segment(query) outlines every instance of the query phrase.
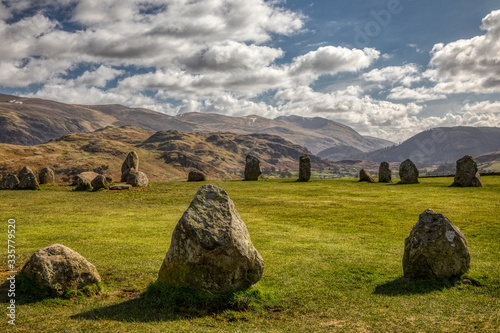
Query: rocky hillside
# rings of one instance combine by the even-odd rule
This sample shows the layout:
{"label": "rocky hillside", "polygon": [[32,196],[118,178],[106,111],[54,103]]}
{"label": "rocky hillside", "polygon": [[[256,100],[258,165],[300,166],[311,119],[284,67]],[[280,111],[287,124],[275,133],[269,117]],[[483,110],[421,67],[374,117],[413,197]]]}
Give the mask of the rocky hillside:
{"label": "rocky hillside", "polygon": [[131,126],[110,126],[90,133],[71,133],[43,144],[32,146],[25,146],[6,144],[0,144],[0,173],[17,172],[26,164],[36,171],[48,166],[55,170],[58,181],[69,181],[76,174],[87,171],[110,174],[119,180],[121,165],[128,152],[135,150],[140,158],[140,170],[145,172],[152,182],[186,178],[190,169],[197,169],[203,172],[211,179],[222,179],[239,178],[244,169],[245,156],[250,152],[261,158],[261,167],[265,170],[263,177],[280,176],[280,171],[297,171],[299,157],[303,154],[310,154],[314,171],[339,172],[338,164],[314,156],[305,148],[294,144],[277,136],[266,134],[257,134],[239,135],[232,133],[186,133],[175,131],[166,131],[154,132]]}
{"label": "rocky hillside", "polygon": [[460,158],[466,155],[476,156],[500,150],[500,128],[494,127],[441,127],[428,130],[420,133],[398,145],[357,156],[359,158],[379,162],[385,161],[392,162],[402,161],[408,158],[412,159],[418,166],[431,165],[435,165],[445,163],[454,163]]}
{"label": "rocky hillside", "polygon": [[349,127],[323,118],[308,118],[293,116],[282,117],[275,119],[270,119],[258,116],[230,117],[217,114],[199,113],[187,113],[175,117],[145,109],[138,108],[134,109],[119,105],[71,105],[40,99],[32,99],[0,94],[0,142],[21,145],[31,145],[44,143],[51,139],[56,138],[68,133],[85,132],[91,132],[106,126],[114,126],[133,125],[149,131],[158,131],[177,130],[183,132],[230,132],[238,134],[250,134],[254,133],[278,135],[294,143],[308,148],[311,152],[316,153],[324,149],[340,145],[346,145],[354,147],[364,152],[375,150],[393,144],[389,141],[368,137],[364,137]]}

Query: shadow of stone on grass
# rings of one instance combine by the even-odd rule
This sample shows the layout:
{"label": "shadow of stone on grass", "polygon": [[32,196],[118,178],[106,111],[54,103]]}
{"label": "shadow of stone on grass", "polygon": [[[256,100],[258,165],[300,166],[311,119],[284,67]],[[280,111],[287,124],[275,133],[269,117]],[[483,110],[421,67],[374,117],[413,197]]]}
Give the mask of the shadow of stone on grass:
{"label": "shadow of stone on grass", "polygon": [[[15,288],[12,288],[10,280],[6,280],[0,287],[0,304],[9,303],[11,299],[15,299],[16,305],[21,305],[35,303],[47,299],[52,298],[50,293],[40,287],[26,277],[23,273],[20,273],[15,276]],[[13,298],[8,295],[11,294],[14,293],[15,295]]]}
{"label": "shadow of stone on grass", "polygon": [[217,315],[221,314],[227,310],[243,311],[253,308],[258,308],[265,303],[265,299],[259,290],[253,288],[222,295],[198,292],[184,287],[177,287],[156,282],[150,284],[145,292],[141,294],[136,298],[125,301],[120,303],[98,308],[75,315],[70,318],[75,319],[100,320],[112,320],[130,322],[170,321]]}
{"label": "shadow of stone on grass", "polygon": [[453,287],[456,282],[443,281],[431,280],[420,280],[416,281],[407,279],[400,277],[396,279],[377,286],[374,291],[374,294],[378,294],[392,296],[412,295],[419,294],[425,294],[433,292],[433,291],[442,290]]}
{"label": "shadow of stone on grass", "polygon": [[197,316],[193,314],[183,313],[173,309],[159,307],[149,306],[141,299],[145,295],[141,295],[141,298],[133,299],[120,303],[94,309],[71,316],[70,319],[103,320],[111,320],[127,322],[146,322],[167,321],[171,321],[197,317]]}

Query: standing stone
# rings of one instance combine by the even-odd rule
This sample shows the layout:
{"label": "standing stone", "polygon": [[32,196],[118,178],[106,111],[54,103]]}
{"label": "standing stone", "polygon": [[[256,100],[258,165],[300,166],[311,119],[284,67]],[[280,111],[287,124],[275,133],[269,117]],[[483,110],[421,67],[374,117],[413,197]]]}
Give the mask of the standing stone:
{"label": "standing stone", "polygon": [[18,175],[17,175],[19,179],[20,179],[27,174],[34,174],[34,173],[30,167],[26,166],[25,166],[20,170],[22,171],[19,171]]}
{"label": "standing stone", "polygon": [[245,178],[244,180],[251,181],[256,181],[262,173],[260,166],[260,162],[258,158],[250,154],[246,156],[246,162],[244,174]]}
{"label": "standing stone", "polygon": [[111,183],[108,178],[103,175],[98,175],[92,180],[91,185],[94,191],[95,190],[96,191],[100,189],[108,189],[111,185]]}
{"label": "standing stone", "polygon": [[145,173],[140,171],[136,172],[133,172],[129,173],[127,177],[126,182],[134,187],[141,186],[147,186],[149,182],[147,177]]}
{"label": "standing stone", "polygon": [[36,251],[26,263],[22,269],[23,274],[41,287],[49,291],[54,295],[61,296],[68,290],[77,290],[82,288],[87,285],[99,283],[101,279],[94,265],[89,262],[77,252],[61,244],[54,244]]}
{"label": "standing stone", "polygon": [[39,184],[32,170],[27,166],[25,166],[19,173],[18,175],[19,183],[18,189],[30,189],[34,190],[39,188]]}
{"label": "standing stone", "polygon": [[477,164],[474,158],[469,155],[467,155],[460,159],[456,163],[456,171],[453,186],[474,187],[482,187],[483,185],[480,174],[479,175]]}
{"label": "standing stone", "polygon": [[191,170],[188,175],[188,181],[205,181],[206,178],[204,174],[201,172],[197,170]]}
{"label": "standing stone", "polygon": [[121,180],[122,182],[126,182],[128,174],[125,174],[128,169],[134,168],[137,172],[139,169],[139,158],[136,152],[132,150],[127,156],[125,160],[122,165],[121,170],[122,175]]}
{"label": "standing stone", "polygon": [[379,182],[391,182],[392,180],[392,174],[389,163],[387,162],[382,162],[379,167]]}
{"label": "standing stone", "polygon": [[367,170],[363,169],[361,169],[359,174],[360,180],[359,180],[360,182],[364,181],[368,182],[373,183],[375,182],[373,178],[369,172]]}
{"label": "standing stone", "polygon": [[442,214],[437,213],[430,209],[428,209],[419,215],[419,220],[415,225],[412,230],[409,237],[405,239],[405,248],[403,262],[404,277],[411,279],[426,279],[453,280],[468,272],[470,267],[470,256],[466,239],[460,229],[452,224],[449,219]]}
{"label": "standing stone", "polygon": [[310,180],[311,174],[311,161],[308,155],[304,155],[300,156],[299,163],[299,177],[298,181],[301,181],[306,182]]}
{"label": "standing stone", "polygon": [[409,159],[406,160],[400,164],[399,170],[400,182],[402,184],[412,184],[419,183],[418,179],[419,173],[418,169],[417,168],[413,162]]}
{"label": "standing stone", "polygon": [[87,177],[83,177],[77,176],[75,180],[76,186],[75,190],[78,191],[84,191],[92,189],[91,181],[89,181]]}
{"label": "standing stone", "polygon": [[259,281],[263,273],[264,261],[252,243],[247,229],[228,194],[222,189],[214,185],[204,185],[197,192],[189,207],[184,213],[173,232],[170,248],[160,269],[157,281],[213,293],[225,293],[247,288]]}
{"label": "standing stone", "polygon": [[5,175],[4,175],[0,181],[0,190],[12,190],[17,189],[19,185],[19,181],[18,177],[14,174],[9,173]]}
{"label": "standing stone", "polygon": [[47,168],[43,168],[39,173],[39,183],[42,184],[51,184],[55,183],[55,177],[54,172],[52,169],[45,167]]}

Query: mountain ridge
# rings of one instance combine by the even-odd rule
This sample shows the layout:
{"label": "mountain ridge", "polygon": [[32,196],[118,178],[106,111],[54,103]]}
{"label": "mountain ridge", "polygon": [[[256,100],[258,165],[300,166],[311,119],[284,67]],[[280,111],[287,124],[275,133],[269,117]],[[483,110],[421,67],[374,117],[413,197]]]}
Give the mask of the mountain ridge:
{"label": "mountain ridge", "polygon": [[[348,126],[329,120],[317,117],[310,119],[297,116],[283,116],[278,119],[271,119],[259,116],[232,117],[213,113],[186,113],[176,116],[172,116],[143,108],[130,108],[119,104],[101,105],[84,105],[68,104],[42,99],[21,97],[0,94],[0,142],[13,144],[28,145],[40,144],[68,133],[79,132],[91,132],[107,126],[119,126],[130,125],[153,131],[179,130],[185,132],[208,132],[229,131],[238,134],[263,133],[278,135],[296,144],[306,147],[313,153],[337,145],[349,145],[366,152],[392,144],[392,142],[381,139],[366,138]],[[310,123],[316,124],[316,128],[310,128]]]}

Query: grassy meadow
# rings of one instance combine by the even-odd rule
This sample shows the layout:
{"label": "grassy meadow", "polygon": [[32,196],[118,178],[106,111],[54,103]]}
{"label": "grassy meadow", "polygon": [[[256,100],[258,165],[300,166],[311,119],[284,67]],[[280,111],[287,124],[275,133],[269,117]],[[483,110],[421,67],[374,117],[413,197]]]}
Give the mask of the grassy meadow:
{"label": "grassy meadow", "polygon": [[[194,303],[176,307],[144,293],[149,283],[154,282],[169,245],[173,229],[201,183],[176,182],[152,183],[150,187],[127,191],[75,192],[68,186],[43,186],[41,191],[0,191],[0,212],[3,240],[0,256],[2,264],[2,283],[6,277],[7,219],[16,219],[16,250],[18,271],[36,250],[59,242],[78,252],[96,266],[103,280],[104,291],[98,296],[17,302],[16,327],[8,325],[6,315],[0,321],[0,331],[47,332],[342,332],[499,332],[500,325],[500,177],[483,177],[484,188],[451,188],[452,178],[422,178],[420,184],[406,185],[360,183],[353,179],[329,179],[298,183],[291,179],[263,180],[256,182],[230,181],[206,181],[226,189],[247,226],[253,242],[265,261],[264,275],[251,291],[239,296],[247,306],[205,311]],[[464,282],[453,286],[440,283],[403,281],[402,261],[405,239],[421,213],[428,208],[442,213],[461,229],[468,241],[471,258],[471,270]]]}

